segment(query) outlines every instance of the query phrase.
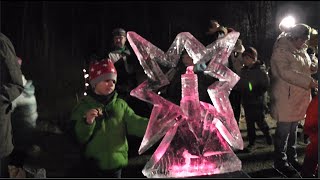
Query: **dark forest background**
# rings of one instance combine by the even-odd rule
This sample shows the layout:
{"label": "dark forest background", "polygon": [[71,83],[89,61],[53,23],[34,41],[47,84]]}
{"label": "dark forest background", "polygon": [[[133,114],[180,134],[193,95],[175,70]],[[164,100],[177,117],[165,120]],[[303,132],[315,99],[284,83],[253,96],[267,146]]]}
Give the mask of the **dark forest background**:
{"label": "dark forest background", "polygon": [[197,38],[201,38],[207,30],[209,18],[215,18],[224,26],[233,28],[238,31],[245,47],[250,46],[256,47],[259,53],[259,58],[269,64],[272,46],[279,33],[278,25],[283,17],[290,14],[296,17],[297,22],[305,23],[318,29],[320,3],[313,1],[195,1],[153,1],[149,2],[137,1],[105,1],[82,1],[76,2],[60,1],[0,1],[1,11],[1,31],[11,39],[15,47],[17,55],[23,59],[22,70],[27,79],[32,79],[36,88],[39,114],[41,120],[47,120],[62,126],[68,121],[70,111],[84,91],[84,80],[82,70],[89,55],[94,52],[106,49],[111,45],[112,38],[111,33],[113,28],[122,27],[128,31],[134,31],[164,51],[168,49],[177,34],[182,31],[189,32]]}

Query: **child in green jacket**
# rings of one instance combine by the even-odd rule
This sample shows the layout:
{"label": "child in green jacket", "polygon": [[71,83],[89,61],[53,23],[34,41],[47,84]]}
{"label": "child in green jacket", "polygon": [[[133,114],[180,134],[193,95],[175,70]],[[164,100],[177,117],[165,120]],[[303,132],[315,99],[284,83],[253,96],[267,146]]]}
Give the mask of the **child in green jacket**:
{"label": "child in green jacket", "polygon": [[85,145],[84,153],[85,157],[93,162],[92,166],[97,167],[92,174],[97,177],[112,177],[121,178],[121,169],[128,164],[128,144],[126,135],[128,134],[143,137],[148,123],[148,119],[138,116],[128,105],[123,99],[118,98],[118,95],[115,89],[117,78],[117,72],[112,62],[108,59],[104,59],[104,60],[90,64],[89,75],[90,84],[92,88],[92,92],[89,92],[88,95],[81,99],[79,103],[75,107],[72,112],[71,118],[75,123],[75,136],[80,143]]}

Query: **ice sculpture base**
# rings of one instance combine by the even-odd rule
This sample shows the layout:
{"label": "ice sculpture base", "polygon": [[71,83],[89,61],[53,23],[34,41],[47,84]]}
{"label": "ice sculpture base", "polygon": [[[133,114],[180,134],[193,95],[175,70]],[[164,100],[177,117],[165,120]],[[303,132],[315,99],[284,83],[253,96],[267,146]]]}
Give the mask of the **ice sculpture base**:
{"label": "ice sculpture base", "polygon": [[219,174],[224,174],[237,171],[240,171],[239,166],[241,169],[241,161],[230,154],[231,155],[226,155],[229,157],[221,157],[224,158],[229,158],[233,160],[234,160],[233,163],[228,162],[224,162],[219,164],[219,167],[213,168],[217,165],[215,164],[209,164],[211,163],[205,164],[207,165],[202,164],[191,166],[173,166],[169,169],[167,171],[163,171],[163,169],[146,169],[144,168],[142,172],[146,177],[151,178],[182,178],[191,177],[193,178],[199,176],[213,176]]}
{"label": "ice sculpture base", "polygon": [[241,170],[239,171],[232,172],[221,174],[216,174],[204,176],[197,176],[191,177],[196,179],[201,178],[220,178],[218,179],[222,178],[220,179],[225,178],[236,178],[234,179],[243,178],[251,178],[248,174]]}

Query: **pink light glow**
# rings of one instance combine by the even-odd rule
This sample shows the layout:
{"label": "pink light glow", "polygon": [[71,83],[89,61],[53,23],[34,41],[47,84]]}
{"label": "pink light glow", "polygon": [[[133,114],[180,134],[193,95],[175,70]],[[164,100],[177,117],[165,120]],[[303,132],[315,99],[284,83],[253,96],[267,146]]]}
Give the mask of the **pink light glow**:
{"label": "pink light glow", "polygon": [[[243,142],[239,128],[234,118],[232,109],[228,98],[231,90],[240,78],[224,65],[226,62],[236,41],[240,34],[237,32],[228,33],[225,37],[220,39],[205,47],[188,32],[179,33],[166,54],[161,50],[134,32],[128,32],[127,37],[129,42],[138,58],[141,65],[148,76],[148,80],[144,82],[135,89],[131,91],[131,95],[154,105],[146,132],[139,150],[139,154],[143,153],[162,137],[161,143],[145,166],[141,173],[148,177],[185,177],[217,174],[236,171],[241,169],[241,162],[229,146],[233,146],[236,149],[243,149]],[[213,105],[199,101],[198,84],[197,75],[193,73],[193,67],[188,67],[186,73],[181,76],[182,84],[182,95],[179,107],[163,98],[156,93],[158,89],[170,83],[167,77],[162,71],[158,64],[168,67],[176,67],[183,48],[187,51],[194,63],[204,63],[209,62],[208,68],[203,72],[220,80],[208,87],[208,92]]]}

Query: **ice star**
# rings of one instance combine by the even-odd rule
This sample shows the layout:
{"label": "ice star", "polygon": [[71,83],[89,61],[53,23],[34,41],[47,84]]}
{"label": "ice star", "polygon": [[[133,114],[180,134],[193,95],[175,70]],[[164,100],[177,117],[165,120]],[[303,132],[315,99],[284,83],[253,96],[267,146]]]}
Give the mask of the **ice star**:
{"label": "ice star", "polygon": [[[143,174],[148,177],[184,177],[215,174],[236,171],[241,169],[241,162],[233,152],[230,146],[236,149],[243,149],[243,141],[237,124],[234,118],[229,99],[230,91],[240,78],[225,65],[237,39],[241,35],[237,32],[228,33],[224,38],[219,39],[206,47],[204,46],[188,32],[179,33],[166,53],[161,50],[134,32],[128,32],[127,37],[140,63],[148,77],[148,79],[133,90],[129,94],[154,105],[151,114],[148,126],[139,150],[139,154],[143,153],[162,137],[161,143],[143,169]],[[205,63],[209,63],[204,73],[219,79],[219,81],[214,83],[208,87],[208,92],[213,105],[199,101],[197,75],[193,73],[192,67],[188,67],[186,74],[182,75],[185,81],[182,82],[182,97],[180,107],[174,104],[155,93],[158,89],[170,83],[166,75],[163,73],[158,64],[168,67],[175,67],[184,48],[193,60],[194,64]]]}

